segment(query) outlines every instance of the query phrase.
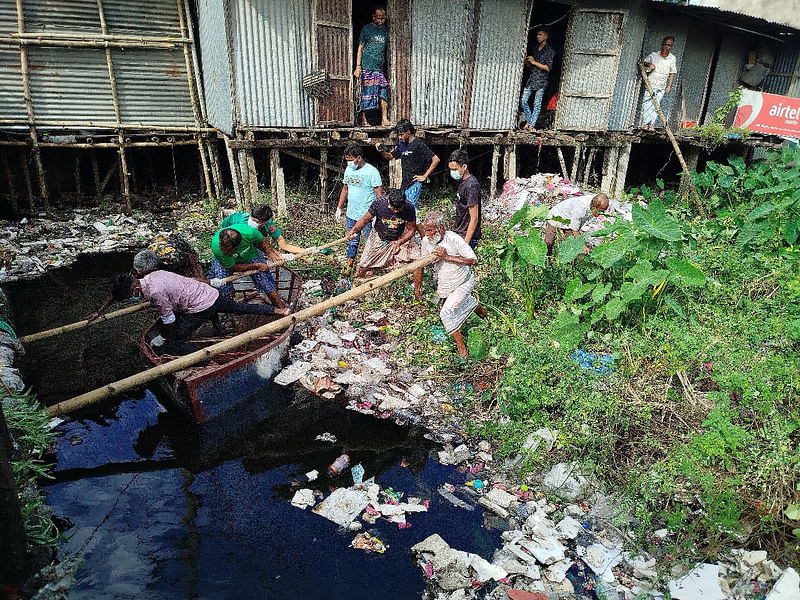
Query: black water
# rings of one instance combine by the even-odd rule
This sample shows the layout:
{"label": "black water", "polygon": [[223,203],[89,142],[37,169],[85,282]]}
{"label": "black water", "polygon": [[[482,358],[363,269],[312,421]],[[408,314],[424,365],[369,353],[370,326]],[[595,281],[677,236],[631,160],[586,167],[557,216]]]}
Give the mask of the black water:
{"label": "black water", "polygon": [[[249,400],[247,417],[232,428],[195,428],[165,412],[150,390],[84,410],[57,428],[55,480],[44,485],[54,513],[72,522],[60,551],[63,557],[79,556],[85,560],[77,572],[69,598],[219,598],[318,599],[419,598],[425,586],[425,578],[410,556],[409,547],[436,532],[454,547],[489,557],[500,542],[499,531],[485,529],[481,509],[469,512],[453,507],[435,492],[445,482],[460,484],[468,477],[429,458],[432,448],[418,431],[344,409],[340,404],[277,386]],[[382,487],[430,500],[430,512],[409,515],[410,528],[402,529],[384,520],[364,527],[390,546],[385,554],[371,554],[348,546],[356,534],[341,532],[335,524],[315,514],[291,506],[289,501],[297,487],[310,487],[324,491],[353,484],[350,471],[331,481],[324,476],[327,466],[344,451]],[[92,367],[111,380],[142,367],[135,342],[137,324],[127,324],[64,337],[48,343],[46,353],[32,346],[24,374],[28,382],[35,382],[45,401],[54,402],[68,391],[89,389],[85,362],[70,370],[69,361],[88,356],[87,343],[104,345]],[[91,311],[104,294],[95,292],[112,264],[80,263],[69,276],[57,276],[15,286],[16,308],[39,298],[50,303],[50,308],[35,307],[30,323],[18,309],[16,322],[22,333],[65,322]],[[279,406],[278,413],[260,421],[259,408]],[[326,431],[339,438],[335,445],[314,439]],[[322,473],[319,480],[307,484],[304,474],[314,468]],[[88,286],[80,269],[98,281]],[[50,311],[57,311],[64,319],[47,319]],[[62,360],[56,374],[50,366],[54,360]],[[50,293],[56,277],[59,294]],[[84,301],[81,290],[95,294]],[[66,298],[70,306],[59,305],[59,298]]]}

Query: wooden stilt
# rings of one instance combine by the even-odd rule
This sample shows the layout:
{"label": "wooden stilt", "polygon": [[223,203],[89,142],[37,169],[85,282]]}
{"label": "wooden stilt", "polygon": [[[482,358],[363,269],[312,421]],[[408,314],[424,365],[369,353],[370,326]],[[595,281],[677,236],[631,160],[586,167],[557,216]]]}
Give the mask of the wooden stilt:
{"label": "wooden stilt", "polygon": [[500,145],[495,145],[493,149],[490,179],[490,199],[495,199],[497,192],[497,183],[500,154]]}
{"label": "wooden stilt", "polygon": [[588,156],[586,162],[583,173],[583,185],[589,185],[589,177],[591,173],[592,164],[596,153],[596,147],[591,147],[588,152]]}
{"label": "wooden stilt", "polygon": [[604,151],[603,166],[600,188],[602,193],[613,194],[614,184],[614,178],[616,171],[619,154],[619,147],[606,147]]}
{"label": "wooden stilt", "polygon": [[696,172],[701,150],[699,146],[691,146],[687,149],[686,158],[686,166],[689,170],[682,173],[680,182],[679,191],[684,199],[688,198],[690,191],[691,173]]}
{"label": "wooden stilt", "polygon": [[28,160],[23,159],[21,162],[24,179],[26,184],[26,188],[29,208],[34,211],[34,196],[33,189]]}
{"label": "wooden stilt", "polygon": [[78,207],[82,206],[81,174],[80,155],[79,153],[76,153],[75,159],[74,176],[75,183],[76,201]]}
{"label": "wooden stilt", "polygon": [[[32,145],[32,154],[36,168],[40,194],[46,211],[50,213],[49,194],[39,144],[33,107],[28,66],[27,48],[26,44],[20,44],[20,63],[23,88],[23,96],[26,107],[29,129]],[[24,35],[24,16],[22,0],[16,0],[18,34]],[[31,196],[31,207],[33,207],[32,194]]]}
{"label": "wooden stilt", "polygon": [[559,161],[561,169],[562,179],[568,179],[569,172],[568,172],[565,160],[561,146],[556,146],[557,154]]}
{"label": "wooden stilt", "polygon": [[277,215],[282,218],[288,214],[286,199],[284,173],[280,160],[280,150],[274,148],[270,153],[271,190],[272,189],[273,206],[277,206]]}
{"label": "wooden stilt", "polygon": [[307,185],[309,165],[310,163],[306,158],[308,158],[304,153],[303,155],[305,158],[301,160],[299,167],[299,185],[300,189],[305,190]]}
{"label": "wooden stilt", "polygon": [[101,182],[100,177],[99,166],[97,158],[96,151],[92,150],[90,153],[92,170],[93,179],[95,187],[95,193],[98,198],[101,194]]}
{"label": "wooden stilt", "polygon": [[206,146],[202,137],[198,135],[197,139],[200,161],[201,177],[201,196],[203,191],[202,187],[205,187],[206,196],[210,199],[214,197],[214,192],[212,188],[211,176],[209,170],[209,166],[206,155]]}
{"label": "wooden stilt", "polygon": [[15,216],[18,214],[18,204],[16,190],[6,151],[4,151],[0,154],[0,158],[6,179],[8,182],[9,198],[12,211]]}
{"label": "wooden stilt", "polygon": [[254,158],[252,150],[239,150],[240,173],[242,174],[242,185],[246,188],[247,210],[251,212],[253,207],[258,201],[258,187],[257,172],[255,166]]}
{"label": "wooden stilt", "polygon": [[619,157],[616,170],[614,177],[614,186],[613,193],[614,197],[619,198],[623,195],[632,145],[633,144],[628,143],[623,146],[619,149]]}
{"label": "wooden stilt", "polygon": [[514,144],[505,147],[503,166],[503,176],[506,181],[517,177],[518,170],[517,161],[516,145]]}
{"label": "wooden stilt", "polygon": [[400,160],[390,160],[389,163],[389,187],[396,189],[400,188],[402,184],[402,166]]}
{"label": "wooden stilt", "polygon": [[327,201],[327,174],[328,152],[327,148],[321,148],[320,153],[320,208],[324,211]]}
{"label": "wooden stilt", "polygon": [[579,165],[583,156],[583,146],[579,144],[575,147],[574,151],[572,168],[569,179],[573,183],[577,183],[577,177],[578,173]]}
{"label": "wooden stilt", "polygon": [[119,156],[118,159],[113,162],[100,184],[98,191],[98,196],[102,196],[113,174],[119,170]]}
{"label": "wooden stilt", "polygon": [[243,186],[242,186],[239,172],[239,168],[234,151],[230,145],[230,139],[225,135],[224,140],[232,182],[234,196],[236,197],[239,208],[246,209]]}
{"label": "wooden stilt", "polygon": [[215,138],[211,138],[206,145],[209,157],[215,194],[217,198],[221,197],[223,192],[223,183],[219,161],[218,140]]}

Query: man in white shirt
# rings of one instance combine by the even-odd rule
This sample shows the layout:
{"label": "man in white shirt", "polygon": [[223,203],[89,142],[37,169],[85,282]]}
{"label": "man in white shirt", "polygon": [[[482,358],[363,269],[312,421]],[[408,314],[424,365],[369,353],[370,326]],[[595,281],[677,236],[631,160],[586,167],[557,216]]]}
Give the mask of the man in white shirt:
{"label": "man in white shirt", "polygon": [[433,253],[441,259],[433,265],[437,284],[436,296],[440,299],[440,317],[447,333],[453,336],[459,355],[463,358],[469,358],[469,353],[460,330],[461,326],[473,311],[482,318],[487,318],[487,313],[472,294],[475,286],[475,279],[471,268],[478,262],[474,251],[461,236],[452,231],[445,231],[444,218],[440,211],[429,211],[423,223],[425,235],[422,241],[422,257]]}
{"label": "man in white shirt", "polygon": [[589,194],[568,198],[555,205],[549,210],[544,232],[544,239],[548,249],[548,255],[552,254],[553,247],[556,235],[556,229],[562,229],[566,235],[579,236],[581,228],[591,216],[607,210],[609,206],[609,198],[604,194]]}
{"label": "man in white shirt", "polygon": [[[663,39],[660,52],[653,52],[644,59],[643,63],[648,74],[648,78],[657,101],[660,103],[664,95],[669,93],[676,73],[676,58],[671,52],[674,45],[674,37],[668,36]],[[642,109],[642,128],[652,130],[658,117],[658,113],[649,92],[645,88]]]}

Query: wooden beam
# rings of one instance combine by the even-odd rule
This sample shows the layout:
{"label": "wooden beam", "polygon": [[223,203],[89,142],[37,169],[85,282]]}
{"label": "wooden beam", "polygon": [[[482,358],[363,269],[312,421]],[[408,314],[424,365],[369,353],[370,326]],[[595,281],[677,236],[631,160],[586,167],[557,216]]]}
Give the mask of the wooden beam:
{"label": "wooden beam", "polygon": [[626,144],[619,149],[619,157],[616,170],[614,177],[614,184],[613,195],[617,198],[621,198],[624,192],[625,185],[629,161],[631,152],[632,144]]}
{"label": "wooden beam", "polygon": [[614,184],[614,177],[616,173],[617,164],[619,157],[619,153],[620,149],[617,147],[607,147],[604,152],[602,174],[600,188],[602,193],[613,194]]}
{"label": "wooden beam", "polygon": [[327,200],[327,160],[328,152],[327,148],[322,148],[320,151],[321,158],[320,163],[320,208],[324,210]]}
{"label": "wooden beam", "polygon": [[238,162],[232,144],[233,141],[228,136],[224,136],[224,141],[229,165],[229,169],[232,180],[233,191],[238,203],[239,207],[246,211],[245,205],[244,189],[241,181]]}
{"label": "wooden beam", "polygon": [[495,199],[497,192],[497,182],[499,165],[500,155],[500,145],[494,145],[491,164],[490,185],[490,199]]}
{"label": "wooden beam", "polygon": [[506,181],[517,177],[518,172],[516,144],[512,144],[505,147],[503,162],[503,176]]}
{"label": "wooden beam", "polygon": [[557,154],[559,161],[561,169],[562,179],[568,179],[569,174],[567,168],[565,160],[561,146],[556,146]]}
{"label": "wooden beam", "polygon": [[287,210],[284,175],[280,160],[280,150],[273,148],[270,152],[270,162],[272,205],[277,207],[277,215],[282,218],[287,215]]}
{"label": "wooden beam", "polygon": [[[281,148],[280,152],[314,165],[321,166],[321,161],[302,153],[291,150],[287,148]],[[327,164],[327,169],[340,174],[344,174],[345,169],[331,164]]]}

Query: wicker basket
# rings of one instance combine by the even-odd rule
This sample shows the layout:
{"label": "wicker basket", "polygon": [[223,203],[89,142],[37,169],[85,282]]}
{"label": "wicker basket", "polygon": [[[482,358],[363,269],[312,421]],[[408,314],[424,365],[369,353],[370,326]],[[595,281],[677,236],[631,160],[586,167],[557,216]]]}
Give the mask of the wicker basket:
{"label": "wicker basket", "polygon": [[332,86],[329,74],[323,69],[309,73],[303,76],[302,82],[303,88],[310,97],[317,99],[323,98],[332,93]]}

